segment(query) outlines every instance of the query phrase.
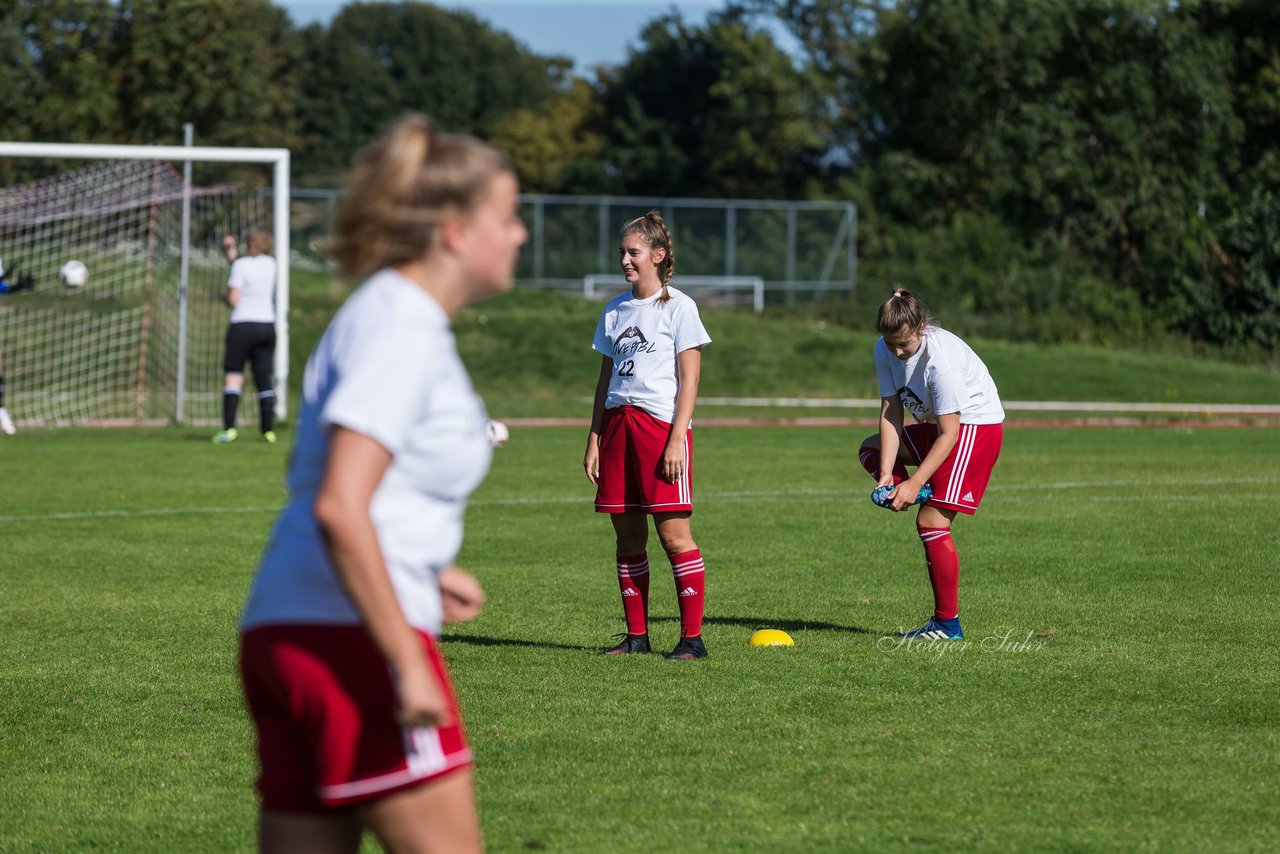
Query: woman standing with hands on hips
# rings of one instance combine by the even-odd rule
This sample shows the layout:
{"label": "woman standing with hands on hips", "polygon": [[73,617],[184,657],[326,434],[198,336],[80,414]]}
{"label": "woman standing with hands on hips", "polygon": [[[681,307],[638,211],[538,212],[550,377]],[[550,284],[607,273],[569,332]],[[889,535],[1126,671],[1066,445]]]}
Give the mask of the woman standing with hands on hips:
{"label": "woman standing with hands on hips", "polygon": [[481,847],[467,744],[437,639],[442,622],[471,618],[485,599],[475,579],[451,563],[459,550],[466,499],[487,473],[491,453],[485,410],[457,354],[450,321],[462,307],[509,289],[518,251],[528,235],[517,215],[517,184],[509,159],[475,138],[438,132],[423,115],[400,120],[358,156],[337,218],[333,251],[345,280],[364,280],[336,315],[306,365],[299,428],[288,474],[290,500],[275,524],[242,616],[241,677],[257,734],[261,806],[259,840],[263,851],[355,851],[366,828],[389,850],[477,851]]}
{"label": "woman standing with hands on hips", "polygon": [[[906,289],[898,288],[878,309],[877,328],[881,334],[874,351],[881,401],[879,432],[863,441],[858,459],[879,485],[892,487],[890,510],[901,511],[916,503],[922,487],[930,484],[933,496],[921,504],[915,523],[923,546],[935,604],[934,615],[920,628],[903,632],[903,637],[943,640],[963,639],[958,604],[959,559],[950,531],[956,513],[975,514],[1001,449],[1004,412],[996,387],[984,363],[964,341],[936,325],[923,304]],[[904,427],[904,410],[909,410],[917,423]],[[906,465],[915,465],[916,471],[908,477]]]}
{"label": "woman standing with hands on hips", "polygon": [[647,624],[649,569],[646,550],[649,514],[673,569],[681,625],[680,640],[667,659],[697,659],[708,655],[701,634],[705,595],[705,571],[702,555],[691,535],[693,439],[691,425],[700,376],[701,350],[710,341],[693,300],[668,284],[674,272],[675,258],[669,229],[656,211],[628,222],[621,231],[620,266],[631,290],[608,302],[602,314],[591,346],[602,355],[591,424],[583,463],[588,479],[597,486],[596,511],[610,515],[616,538],[616,565],[627,629],[619,644],[602,652],[613,655],[650,652]]}

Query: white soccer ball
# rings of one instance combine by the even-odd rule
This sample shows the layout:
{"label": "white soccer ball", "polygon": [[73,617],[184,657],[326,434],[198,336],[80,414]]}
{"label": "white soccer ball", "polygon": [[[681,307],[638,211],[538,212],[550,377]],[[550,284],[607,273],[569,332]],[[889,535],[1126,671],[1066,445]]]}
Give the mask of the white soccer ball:
{"label": "white soccer ball", "polygon": [[72,289],[78,289],[84,287],[88,278],[88,270],[85,264],[77,260],[72,260],[65,263],[59,271],[59,278],[63,285]]}
{"label": "white soccer ball", "polygon": [[499,447],[505,445],[509,439],[509,431],[506,425],[499,421],[493,420],[488,422],[487,429],[488,438],[493,447]]}

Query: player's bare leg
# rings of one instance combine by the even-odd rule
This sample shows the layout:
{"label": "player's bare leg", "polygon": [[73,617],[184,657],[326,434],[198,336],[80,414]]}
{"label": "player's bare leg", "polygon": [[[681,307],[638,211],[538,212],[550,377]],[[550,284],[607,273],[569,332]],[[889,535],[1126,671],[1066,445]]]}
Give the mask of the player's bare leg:
{"label": "player's bare leg", "polygon": [[617,550],[619,554],[636,554],[643,553],[647,547],[648,525],[646,514],[639,512],[628,512],[617,514],[608,514],[613,525],[617,541]]}
{"label": "player's bare leg", "polygon": [[261,813],[259,823],[259,847],[263,854],[349,854],[358,850],[363,830],[358,816],[351,809],[329,813],[289,813],[266,811]]}
{"label": "player's bare leg", "polygon": [[664,550],[670,556],[697,549],[697,545],[693,539],[691,532],[690,511],[669,513],[654,513],[654,519],[655,527]]}
{"label": "player's bare leg", "polygon": [[464,770],[446,776],[430,783],[381,798],[359,808],[360,818],[388,852],[437,852],[441,854],[469,854],[482,851],[482,846],[471,772]]}

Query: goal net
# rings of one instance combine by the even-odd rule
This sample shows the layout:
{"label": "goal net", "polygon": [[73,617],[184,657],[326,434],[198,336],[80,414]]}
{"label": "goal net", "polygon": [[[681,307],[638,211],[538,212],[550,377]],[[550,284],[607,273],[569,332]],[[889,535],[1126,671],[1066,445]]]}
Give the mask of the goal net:
{"label": "goal net", "polygon": [[[54,174],[0,188],[0,264],[8,293],[0,293],[0,350],[6,385],[5,405],[20,426],[218,424],[221,416],[222,354],[228,316],[224,298],[229,267],[220,243],[227,234],[240,236],[255,222],[281,229],[274,189],[225,182],[195,187],[184,175],[180,158],[229,149],[167,148],[170,160],[156,157],[165,147],[138,147],[141,159],[84,159],[86,149],[110,149],[112,154],[129,155],[131,146],[33,146],[44,157],[58,148],[78,149],[81,156],[42,161]],[[277,391],[283,416],[287,332],[277,347]],[[287,308],[287,288],[276,285],[279,309]],[[18,144],[0,142],[0,163],[7,154]],[[287,258],[287,230],[283,245],[277,240],[277,254]]]}

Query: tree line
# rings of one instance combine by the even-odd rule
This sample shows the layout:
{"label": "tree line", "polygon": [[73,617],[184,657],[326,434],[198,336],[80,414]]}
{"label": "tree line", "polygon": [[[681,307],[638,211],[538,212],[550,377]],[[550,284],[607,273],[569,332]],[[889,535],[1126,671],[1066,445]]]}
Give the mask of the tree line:
{"label": "tree line", "polygon": [[1159,342],[1172,336],[1274,361],[1280,337],[1280,4],[1259,0],[1018,0],[733,0],[696,26],[674,12],[654,17],[619,64],[576,75],[568,58],[540,55],[473,15],[423,3],[353,2],[327,23],[298,27],[270,0],[19,0],[0,13],[0,139],[131,143],[176,142],[183,122],[194,122],[200,144],[289,147],[299,185],[335,186],[358,147],[406,109],[429,112],[446,128],[479,134],[511,153],[529,192],[852,200],[858,202],[862,291],[874,303],[892,280],[914,287],[954,326],[1031,341]]}

